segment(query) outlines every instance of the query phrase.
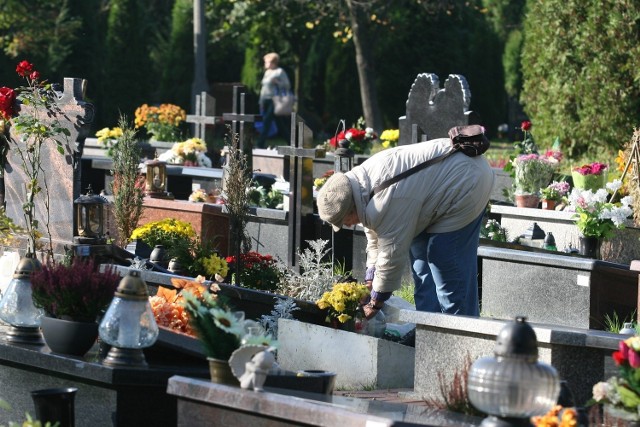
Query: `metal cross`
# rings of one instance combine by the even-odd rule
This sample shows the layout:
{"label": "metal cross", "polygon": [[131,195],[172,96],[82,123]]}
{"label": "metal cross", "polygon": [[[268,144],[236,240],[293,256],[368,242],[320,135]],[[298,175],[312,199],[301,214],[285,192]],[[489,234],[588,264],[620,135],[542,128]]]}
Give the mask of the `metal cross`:
{"label": "metal cross", "polygon": [[277,148],[279,154],[290,157],[290,174],[289,211],[288,216],[289,228],[287,262],[289,267],[298,272],[300,268],[297,256],[303,241],[314,239],[313,214],[313,159],[325,157],[325,150],[314,148],[313,134],[302,118],[295,113],[291,114],[291,146],[281,146]]}

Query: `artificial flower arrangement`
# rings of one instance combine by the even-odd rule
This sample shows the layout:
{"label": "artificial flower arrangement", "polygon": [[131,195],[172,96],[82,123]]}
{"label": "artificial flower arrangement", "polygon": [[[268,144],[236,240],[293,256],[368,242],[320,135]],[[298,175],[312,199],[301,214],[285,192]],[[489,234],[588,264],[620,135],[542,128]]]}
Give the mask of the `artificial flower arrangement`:
{"label": "artificial flower arrangement", "polygon": [[181,139],[181,134],[180,125],[186,121],[186,112],[179,106],[172,104],[162,104],[159,106],[151,106],[144,104],[135,110],[135,127],[140,128],[144,127],[149,134],[151,134],[152,138],[158,141],[175,141]]}
{"label": "artificial flower arrangement", "polygon": [[332,287],[331,291],[325,292],[320,299],[315,304],[322,310],[328,309],[327,322],[331,323],[334,319],[341,323],[345,323],[351,319],[355,319],[356,313],[362,300],[369,295],[370,291],[365,285],[354,282],[337,283]]}
{"label": "artificial flower arrangement", "polygon": [[620,180],[615,180],[606,184],[605,188],[598,189],[595,193],[589,189],[585,190],[574,187],[568,198],[569,204],[566,211],[574,212],[575,223],[583,237],[587,237],[608,238],[612,236],[615,229],[620,229],[624,228],[626,220],[633,214],[631,196],[624,196],[619,203],[609,202],[610,195],[620,188],[622,184]]}
{"label": "artificial flower arrangement", "polygon": [[564,408],[560,405],[555,405],[546,415],[531,417],[531,424],[536,427],[576,427],[579,425],[578,420],[578,414],[575,408]]}
{"label": "artificial flower arrangement", "polygon": [[594,385],[592,393],[593,399],[587,404],[601,404],[617,417],[640,422],[640,336],[634,336],[620,342],[618,351],[613,352],[612,357],[618,368],[619,376],[614,376],[610,378],[605,382],[599,382]]}
{"label": "artificial flower arrangement", "polygon": [[187,222],[169,218],[163,220],[150,222],[136,228],[131,235],[131,240],[140,239],[149,246],[163,245],[167,250],[169,258],[176,258],[179,264],[185,267],[186,271],[195,277],[201,274],[211,279],[218,275],[223,277],[227,276],[227,265],[225,260],[217,255],[216,251],[209,242],[204,242],[198,238],[191,224]]}
{"label": "artificial flower arrangement", "polygon": [[[222,360],[228,360],[233,352],[244,344],[251,345],[277,346],[276,341],[269,335],[263,332],[257,334],[249,333],[249,328],[255,327],[256,321],[244,320],[244,312],[233,311],[223,297],[215,294],[220,288],[214,283],[211,287],[212,291],[205,291],[197,296],[188,291],[183,292],[183,305],[188,315],[190,324],[196,335],[202,343],[207,357]],[[251,341],[247,340],[243,343],[243,337],[251,337]]]}
{"label": "artificial flower arrangement", "polygon": [[228,282],[234,284],[247,288],[272,292],[277,290],[282,275],[277,265],[277,261],[270,255],[264,255],[254,251],[240,254],[240,278],[236,277],[236,269],[237,263],[236,256],[229,256],[225,258],[228,265],[228,274],[230,274]]}
{"label": "artificial flower arrangement", "polygon": [[248,201],[251,206],[273,209],[282,209],[284,198],[282,193],[273,187],[268,191],[263,186],[259,185],[252,181],[251,186],[247,190],[248,196]]}
{"label": "artificial flower arrangement", "polygon": [[520,195],[529,194],[538,195],[541,188],[545,188],[550,183],[559,163],[558,159],[553,152],[549,152],[544,155],[534,154],[522,154],[516,157],[512,162],[515,173],[514,176],[515,194]]}
{"label": "artificial flower arrangement", "polygon": [[565,181],[554,181],[546,187],[540,189],[541,198],[546,200],[550,200],[556,202],[560,202],[568,193],[570,189],[570,184]]}
{"label": "artificial flower arrangement", "polygon": [[349,148],[356,154],[365,154],[370,149],[372,144],[377,138],[377,136],[372,128],[365,125],[364,119],[360,117],[354,126],[348,129],[341,131],[335,136],[329,139],[325,145],[329,146],[334,150],[338,148],[339,141],[346,140],[350,142]]}
{"label": "artificial flower arrangement", "polygon": [[92,259],[86,261],[76,257],[69,264],[61,263],[43,265],[42,269],[34,271],[31,276],[32,297],[35,305],[43,309],[48,316],[61,319],[88,322],[96,322],[98,317],[108,306],[112,300],[117,287],[121,279],[119,275],[115,270],[108,268],[104,272],[99,271],[98,266]]}
{"label": "artificial flower arrangement", "polygon": [[206,202],[208,198],[208,196],[205,190],[201,188],[195,190],[189,195],[188,200],[191,202]]}
{"label": "artificial flower arrangement", "polygon": [[123,132],[122,128],[118,127],[110,128],[106,127],[96,132],[97,141],[100,145],[104,145],[107,149],[107,154],[112,158],[114,150],[117,148],[118,137],[119,138],[123,136]]}
{"label": "artificial flower arrangement", "polygon": [[316,191],[319,191],[322,187],[327,181],[335,172],[334,170],[328,170],[320,177],[315,179],[314,182],[314,186]]}
{"label": "artificial flower arrangement", "polygon": [[598,162],[593,162],[593,163],[580,166],[572,169],[572,178],[574,186],[575,187],[583,189],[590,189],[594,191],[603,186],[606,182],[607,177],[608,165]]}
{"label": "artificial flower arrangement", "polygon": [[208,289],[203,276],[197,276],[194,281],[181,278],[171,277],[171,284],[176,289],[171,289],[164,287],[159,287],[156,295],[150,296],[149,301],[156,321],[158,325],[172,330],[173,331],[195,336],[195,333],[189,323],[189,319],[184,306],[184,299],[183,292],[189,292],[197,298],[201,297],[203,293]]}
{"label": "artificial flower arrangement", "polygon": [[508,242],[508,237],[506,229],[504,229],[498,221],[494,219],[488,219],[484,227],[481,228],[480,233],[480,237],[495,241],[502,242]]}
{"label": "artificial flower arrangement", "polygon": [[206,154],[207,149],[206,144],[201,138],[191,138],[185,141],[173,144],[172,148],[158,156],[158,160],[166,162],[170,164],[177,164],[189,166],[212,167],[212,161]]}
{"label": "artificial flower arrangement", "polygon": [[381,140],[381,144],[383,148],[391,148],[397,146],[399,138],[399,129],[387,129],[382,132],[379,138]]}

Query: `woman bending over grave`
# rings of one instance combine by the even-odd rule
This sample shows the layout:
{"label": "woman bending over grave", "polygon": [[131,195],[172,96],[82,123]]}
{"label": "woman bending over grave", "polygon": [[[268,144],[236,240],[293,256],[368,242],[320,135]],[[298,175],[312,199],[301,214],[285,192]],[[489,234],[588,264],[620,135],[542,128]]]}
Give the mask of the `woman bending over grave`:
{"label": "woman bending over grave", "polygon": [[263,57],[265,72],[261,82],[261,88],[259,98],[259,102],[260,112],[262,116],[262,126],[259,138],[257,144],[257,148],[266,148],[266,141],[273,122],[275,121],[278,131],[288,142],[290,133],[287,123],[287,116],[276,116],[274,106],[273,97],[282,94],[290,92],[291,87],[289,79],[285,71],[279,65],[279,55],[273,52],[267,54]]}
{"label": "woman bending over grave", "polygon": [[[344,226],[363,225],[367,239],[367,267],[365,281],[371,290],[371,300],[362,308],[367,318],[373,317],[401,284],[401,276],[408,257],[411,262],[415,288],[416,310],[475,316],[479,315],[477,272],[477,251],[481,224],[494,182],[494,174],[484,156],[471,157],[461,152],[453,152],[450,138],[442,138],[415,144],[400,146],[378,152],[360,165],[345,173],[335,173],[322,187],[317,198],[319,216],[331,224],[336,232]],[[388,185],[388,180],[418,165],[441,156],[437,161]]]}

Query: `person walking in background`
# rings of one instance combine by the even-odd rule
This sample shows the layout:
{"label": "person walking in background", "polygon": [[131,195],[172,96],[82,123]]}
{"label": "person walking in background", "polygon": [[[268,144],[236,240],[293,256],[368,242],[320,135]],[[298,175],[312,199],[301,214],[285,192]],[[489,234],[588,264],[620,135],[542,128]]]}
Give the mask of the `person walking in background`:
{"label": "person walking in background", "polygon": [[273,96],[281,93],[290,91],[291,87],[289,79],[285,71],[279,65],[279,54],[272,52],[263,56],[265,72],[261,82],[261,88],[259,98],[259,102],[260,112],[262,116],[262,127],[257,144],[257,148],[266,148],[266,143],[273,120],[277,126],[278,132],[288,143],[290,132],[287,117],[279,117],[274,114],[274,109]]}
{"label": "person walking in background", "polygon": [[[416,310],[475,316],[479,315],[477,271],[477,253],[481,223],[494,183],[494,174],[484,156],[471,157],[461,152],[452,152],[452,141],[446,137],[420,143],[400,146],[376,153],[360,165],[345,173],[334,173],[320,189],[317,199],[319,217],[333,225],[334,231],[360,223],[364,226],[367,239],[367,266],[365,282],[371,290],[371,300],[362,308],[367,318],[372,317],[401,285],[401,277],[407,260],[411,260],[415,289]],[[407,176],[401,174],[418,165],[441,156],[443,160]],[[405,177],[386,187],[382,184],[399,175]]]}

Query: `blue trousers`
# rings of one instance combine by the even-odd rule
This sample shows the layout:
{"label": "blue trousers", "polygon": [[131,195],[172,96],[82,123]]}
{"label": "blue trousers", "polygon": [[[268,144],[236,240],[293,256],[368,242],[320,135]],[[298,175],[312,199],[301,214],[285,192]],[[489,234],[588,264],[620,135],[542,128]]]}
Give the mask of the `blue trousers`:
{"label": "blue trousers", "polygon": [[477,251],[479,243],[479,233],[484,211],[479,217],[463,228],[452,232],[440,233],[428,233],[424,231],[413,239],[410,253],[415,289],[414,293],[416,309],[422,311],[475,316],[479,316],[479,306],[477,272]]}

